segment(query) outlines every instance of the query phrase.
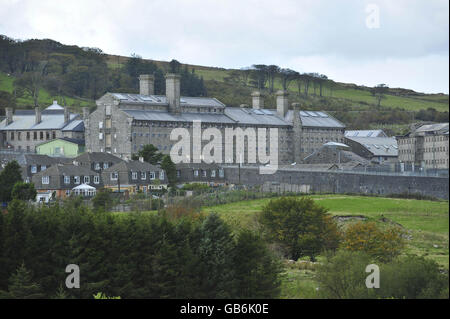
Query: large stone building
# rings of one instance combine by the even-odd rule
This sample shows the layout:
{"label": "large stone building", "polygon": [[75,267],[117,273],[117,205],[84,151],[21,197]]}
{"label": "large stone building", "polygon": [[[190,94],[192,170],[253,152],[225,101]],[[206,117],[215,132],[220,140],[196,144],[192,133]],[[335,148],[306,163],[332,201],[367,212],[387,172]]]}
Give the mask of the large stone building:
{"label": "large stone building", "polygon": [[407,134],[403,136],[398,137],[399,155],[399,161],[408,166],[417,166],[428,169],[449,169],[449,123],[438,123],[436,124],[430,124],[422,125],[414,129]]}
{"label": "large stone building", "polygon": [[351,147],[351,150],[355,153],[369,160],[373,163],[379,164],[390,163],[396,163],[398,160],[398,144],[396,139],[392,137],[388,137],[382,130],[364,130],[360,131],[347,131],[345,134],[345,144]]}
{"label": "large stone building", "polygon": [[77,139],[84,139],[84,125],[83,120],[79,114],[75,114],[70,112],[67,107],[59,106],[55,100],[52,105],[41,111],[37,106],[34,110],[18,110],[13,114],[13,108],[6,108],[6,117],[0,124],[0,148],[26,152],[34,154],[36,146],[44,142],[63,137]]}
{"label": "large stone building", "polygon": [[[85,119],[86,141],[86,151],[91,152],[107,152],[125,159],[129,159],[147,144],[154,144],[162,153],[169,154],[172,146],[178,142],[169,140],[172,130],[176,128],[184,128],[188,130],[192,139],[200,140],[201,146],[192,141],[189,152],[192,156],[186,160],[194,163],[195,156],[199,156],[204,146],[210,142],[210,135],[203,140],[194,131],[194,121],[201,121],[201,129],[214,128],[223,138],[231,131],[241,129],[248,133],[250,127],[258,132],[258,137],[249,134],[245,140],[244,154],[236,154],[236,143],[233,138],[221,141],[222,163],[252,162],[248,160],[248,147],[257,142],[259,135],[258,129],[267,129],[265,150],[269,154],[269,129],[278,128],[278,163],[301,162],[304,157],[321,147],[325,143],[330,141],[343,142],[345,125],[324,112],[300,111],[298,105],[294,105],[297,111],[289,110],[288,94],[280,90],[277,94],[276,109],[264,109],[264,98],[258,91],[252,94],[253,103],[252,108],[238,107],[227,107],[215,98],[199,97],[180,97],[180,76],[173,74],[166,74],[166,96],[154,95],[154,77],[150,75],[140,75],[140,94],[107,93],[97,101],[97,109]],[[225,150],[230,147],[234,150],[232,158],[225,158]],[[258,147],[262,146],[258,140]]]}

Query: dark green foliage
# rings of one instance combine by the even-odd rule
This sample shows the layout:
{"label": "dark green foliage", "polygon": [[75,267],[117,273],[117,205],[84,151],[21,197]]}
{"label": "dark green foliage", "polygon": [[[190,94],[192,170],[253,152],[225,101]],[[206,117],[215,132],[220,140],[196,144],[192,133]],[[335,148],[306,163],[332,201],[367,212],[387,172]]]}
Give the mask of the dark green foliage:
{"label": "dark green foliage", "polygon": [[[22,201],[13,200],[8,207],[8,214],[0,216],[0,290],[9,291],[9,279],[24,262],[33,275],[32,282],[38,284],[45,298],[91,298],[100,291],[109,296],[120,296],[124,298],[201,298],[276,297],[278,289],[278,271],[266,248],[256,238],[245,237],[235,240],[226,224],[216,214],[205,218],[199,215],[183,214],[175,218],[167,219],[165,214],[145,215],[134,213],[119,216],[98,210],[94,212],[75,199],[48,207],[30,208]],[[80,289],[65,289],[65,280],[68,275],[65,271],[67,264],[77,264],[80,268]],[[236,263],[238,256],[248,256],[243,264]],[[242,293],[239,287],[248,287]],[[4,297],[12,297],[4,293]]]}
{"label": "dark green foliage", "polygon": [[23,200],[24,201],[33,200],[36,198],[37,192],[34,187],[34,183],[28,183],[22,182],[20,181],[15,184],[12,190],[11,194],[13,199]]}
{"label": "dark green foliage", "polygon": [[311,198],[305,197],[298,199],[294,197],[286,197],[278,199],[272,200],[262,209],[261,222],[267,229],[272,239],[280,243],[287,249],[289,258],[295,260],[303,256],[309,256],[313,262],[317,254],[324,250],[333,250],[338,247],[339,239],[339,235],[336,223],[333,221],[325,208],[315,203]]}
{"label": "dark green foliage", "polygon": [[273,298],[279,295],[280,280],[279,275],[281,271],[281,266],[278,260],[271,256],[265,243],[260,236],[249,231],[243,231],[238,236],[235,250],[234,263],[236,266],[237,294],[238,298]]}
{"label": "dark green foliage", "polygon": [[[408,299],[441,298],[448,299],[448,272],[442,273],[437,263],[424,257],[414,256],[407,256],[399,257],[388,263],[378,263],[370,256],[362,252],[352,252],[343,250],[332,256],[328,256],[326,261],[318,268],[316,278],[319,284],[319,291],[322,297],[329,298],[355,298],[359,299],[364,298],[383,298]],[[380,274],[379,288],[367,288],[365,283],[366,279],[369,274],[365,272],[366,266],[373,263],[379,266]]]}
{"label": "dark green foliage", "polygon": [[22,181],[21,172],[21,168],[17,162],[18,161],[10,161],[4,168],[0,173],[0,202],[7,202],[11,201],[12,197],[11,193],[15,184]]}
{"label": "dark green foliage", "polygon": [[165,172],[168,179],[169,184],[172,188],[175,184],[177,180],[177,173],[176,166],[171,159],[169,155],[165,155],[162,160],[161,163],[161,167]]}
{"label": "dark green foliage", "polygon": [[112,207],[113,201],[112,203],[113,197],[112,199],[111,191],[108,189],[103,189],[98,191],[97,191],[96,195],[92,200],[93,207],[95,211],[102,210],[107,211]]}
{"label": "dark green foliage", "polygon": [[12,275],[10,279],[10,283],[8,287],[8,292],[0,292],[0,298],[17,299],[39,299],[44,297],[41,288],[39,284],[33,281],[31,272],[27,270],[23,263],[17,270],[15,274]]}
{"label": "dark green foliage", "polygon": [[145,161],[151,164],[155,165],[159,164],[163,157],[162,153],[158,152],[158,148],[157,148],[152,144],[147,144],[142,147],[144,148],[137,153],[139,154],[133,154],[132,158],[133,160],[137,160],[140,158],[138,157],[143,157],[144,161]]}

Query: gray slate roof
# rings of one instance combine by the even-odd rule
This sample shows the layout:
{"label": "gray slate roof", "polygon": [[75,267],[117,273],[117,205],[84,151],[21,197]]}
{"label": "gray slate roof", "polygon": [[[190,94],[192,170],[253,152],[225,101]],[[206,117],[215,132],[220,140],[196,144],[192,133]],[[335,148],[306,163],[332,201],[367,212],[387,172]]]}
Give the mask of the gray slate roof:
{"label": "gray slate roof", "polygon": [[348,130],[350,131],[345,131],[345,136],[348,137],[387,137],[383,130]]}
{"label": "gray slate roof", "polygon": [[[120,101],[120,104],[137,104],[160,105],[168,105],[167,99],[165,95],[144,95],[138,94],[116,93],[111,93],[113,97]],[[180,96],[180,102],[181,106],[185,105],[195,107],[212,107],[223,108],[226,106],[216,99],[208,97],[188,97]]]}
{"label": "gray slate roof", "polygon": [[[314,127],[335,128],[345,128],[345,125],[330,115],[322,111],[299,111],[302,123],[302,126],[307,127]],[[294,122],[293,121],[293,117],[294,111],[289,109],[285,116],[285,120],[290,123]]]}
{"label": "gray slate roof", "polygon": [[347,139],[351,140],[360,144],[373,154],[375,156],[398,156],[398,147],[396,138],[382,137],[350,137],[346,136]]}
{"label": "gray slate roof", "polygon": [[100,175],[99,173],[91,170],[86,167],[83,167],[69,164],[63,165],[65,164],[58,164],[52,166],[44,171],[39,172],[34,175],[35,177],[39,177],[44,175],[47,176],[59,176],[63,175],[68,176],[85,176]]}
{"label": "gray slate roof", "polygon": [[158,171],[162,170],[159,166],[153,165],[147,162],[143,162],[136,160],[132,161],[123,161],[112,166],[104,170],[103,172],[107,172],[126,171]]}
{"label": "gray slate roof", "polygon": [[199,113],[187,113],[183,112],[178,115],[173,114],[166,111],[148,110],[127,110],[123,110],[123,111],[137,120],[167,121],[174,122],[191,122],[194,120],[200,120],[206,123],[220,123],[231,124],[235,122],[225,115],[221,114]]}
{"label": "gray slate roof", "polygon": [[106,152],[86,152],[82,154],[81,154],[72,160],[79,162],[98,162],[117,163],[125,161],[118,157]]}

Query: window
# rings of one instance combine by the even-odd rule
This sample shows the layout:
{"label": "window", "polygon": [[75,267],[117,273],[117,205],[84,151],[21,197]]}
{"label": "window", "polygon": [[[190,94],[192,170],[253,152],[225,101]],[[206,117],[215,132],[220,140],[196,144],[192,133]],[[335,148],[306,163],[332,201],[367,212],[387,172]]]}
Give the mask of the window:
{"label": "window", "polygon": [[150,175],[150,180],[154,180],[155,178],[155,172],[150,172],[149,177]]}
{"label": "window", "polygon": [[85,184],[89,184],[90,182],[90,176],[84,176],[84,182]]}
{"label": "window", "polygon": [[176,171],[177,177],[178,178],[182,177],[181,176],[181,171],[179,170]]}
{"label": "window", "polygon": [[46,165],[41,165],[41,171],[47,170],[45,169],[47,168]]}
{"label": "window", "polygon": [[135,180],[137,179],[137,172],[132,172],[132,179]]}
{"label": "window", "polygon": [[104,164],[103,162],[103,168],[106,169],[110,166],[109,165],[106,161]]}
{"label": "window", "polygon": [[95,171],[96,170],[100,170],[101,168],[100,163],[95,163],[94,166]]}
{"label": "window", "polygon": [[49,184],[49,176],[42,176],[42,184]]}
{"label": "window", "polygon": [[99,129],[102,129],[103,127],[103,122],[100,121],[99,124]]}
{"label": "window", "polygon": [[76,184],[80,184],[80,176],[74,176],[74,183]]}
{"label": "window", "polygon": [[66,196],[70,196],[70,190],[66,190],[65,192]]}
{"label": "window", "polygon": [[10,137],[11,140],[14,140],[14,132],[11,132]]}
{"label": "window", "polygon": [[21,132],[18,132],[17,134],[17,138],[20,142],[21,138]]}
{"label": "window", "polygon": [[141,179],[144,180],[146,179],[146,172],[141,172]]}
{"label": "window", "polygon": [[37,132],[33,132],[33,140],[37,140]]}
{"label": "window", "polygon": [[219,177],[222,178],[224,177],[224,170],[223,169],[219,169]]}
{"label": "window", "polygon": [[159,175],[159,179],[162,180],[164,180],[164,171],[160,171]]}
{"label": "window", "polygon": [[194,170],[194,177],[198,177],[199,175],[199,171],[198,170]]}
{"label": "window", "polygon": [[31,173],[36,173],[37,171],[37,165],[32,165],[31,168]]}
{"label": "window", "polygon": [[97,175],[95,176],[94,177],[94,184],[99,184],[100,180],[99,176]]}
{"label": "window", "polygon": [[102,140],[103,138],[103,133],[99,133],[99,140]]}
{"label": "window", "polygon": [[52,139],[56,139],[56,132],[54,131],[52,131]]}
{"label": "window", "polygon": [[207,171],[206,170],[202,170],[202,177],[206,178],[207,176]]}
{"label": "window", "polygon": [[110,175],[110,179],[113,180],[117,180],[118,178],[118,172],[112,172]]}
{"label": "window", "polygon": [[61,153],[61,147],[55,147],[54,150],[54,154],[56,155],[60,155]]}
{"label": "window", "polygon": [[29,140],[30,140],[30,132],[26,132],[26,139]]}
{"label": "window", "polygon": [[211,177],[216,177],[216,171],[215,170],[211,170]]}
{"label": "window", "polygon": [[64,183],[66,184],[70,184],[70,176],[64,176]]}
{"label": "window", "polygon": [[39,132],[40,140],[43,140],[44,136],[43,132],[41,132],[43,131]]}

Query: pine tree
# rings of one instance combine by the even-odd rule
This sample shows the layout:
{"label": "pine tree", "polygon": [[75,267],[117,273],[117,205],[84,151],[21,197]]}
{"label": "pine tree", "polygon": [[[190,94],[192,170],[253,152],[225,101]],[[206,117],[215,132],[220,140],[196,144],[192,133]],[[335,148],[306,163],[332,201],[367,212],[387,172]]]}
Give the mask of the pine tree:
{"label": "pine tree", "polygon": [[16,273],[12,275],[10,279],[9,292],[11,298],[18,299],[39,299],[44,297],[40,285],[32,280],[32,276],[31,272],[27,270],[23,262],[22,265],[17,269]]}
{"label": "pine tree", "polygon": [[0,202],[7,202],[11,201],[12,197],[11,193],[12,193],[13,188],[16,183],[22,181],[21,168],[17,162],[18,161],[10,161],[0,173]]}

